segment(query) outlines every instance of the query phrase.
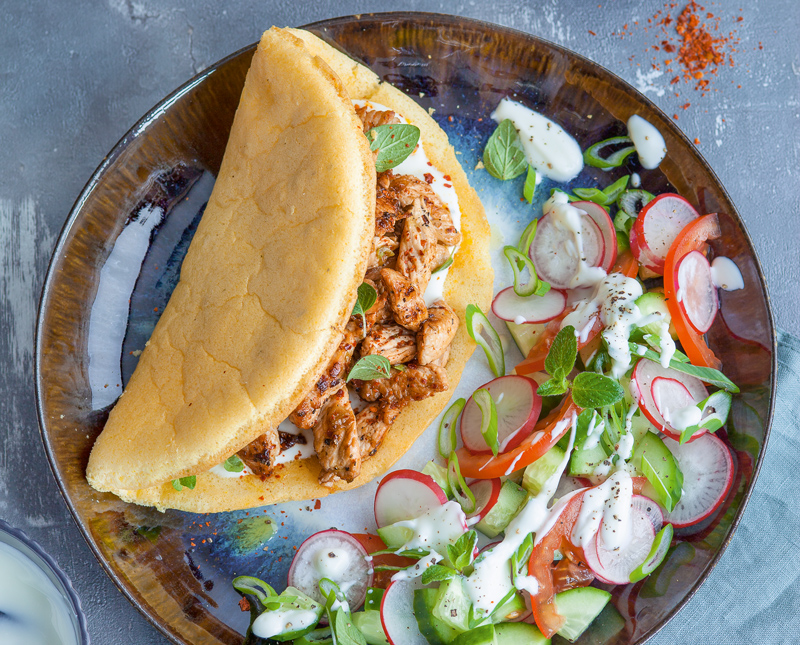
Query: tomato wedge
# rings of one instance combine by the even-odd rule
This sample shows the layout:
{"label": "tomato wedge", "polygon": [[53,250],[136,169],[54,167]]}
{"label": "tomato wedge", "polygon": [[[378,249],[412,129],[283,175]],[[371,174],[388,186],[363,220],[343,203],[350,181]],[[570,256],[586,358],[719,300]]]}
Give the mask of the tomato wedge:
{"label": "tomato wedge", "polygon": [[457,452],[461,472],[464,477],[479,479],[490,479],[508,475],[536,461],[561,439],[571,427],[569,423],[564,423],[559,428],[559,423],[570,418],[574,414],[578,414],[581,409],[572,402],[571,396],[567,396],[561,406],[536,424],[534,431],[517,447],[496,457],[491,454],[473,454],[462,447]]}
{"label": "tomato wedge", "polygon": [[721,369],[721,362],[707,345],[703,336],[694,330],[679,304],[677,297],[678,281],[677,267],[680,260],[687,254],[695,250],[703,252],[706,247],[705,241],[720,238],[721,231],[717,214],[708,214],[689,223],[678,235],[671,245],[665,261],[664,278],[664,289],[666,302],[682,347],[693,365]]}
{"label": "tomato wedge", "polygon": [[610,273],[621,273],[631,278],[637,275],[639,268],[638,262],[630,251],[627,251],[618,256],[616,263]]}
{"label": "tomato wedge", "polygon": [[[354,533],[353,535],[369,554],[379,551],[385,550],[386,546],[379,536],[367,533]],[[373,567],[383,565],[406,567],[416,563],[415,559],[389,554],[374,556],[372,563]],[[373,587],[385,589],[391,582],[391,577],[395,572],[391,570],[374,571]]]}

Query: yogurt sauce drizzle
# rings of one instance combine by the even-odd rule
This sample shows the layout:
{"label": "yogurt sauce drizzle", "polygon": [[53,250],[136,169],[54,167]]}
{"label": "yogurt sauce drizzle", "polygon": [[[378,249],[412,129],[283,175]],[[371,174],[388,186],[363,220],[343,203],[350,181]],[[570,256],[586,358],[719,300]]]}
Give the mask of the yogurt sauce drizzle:
{"label": "yogurt sauce drizzle", "polygon": [[729,291],[739,290],[744,288],[744,281],[741,272],[736,264],[729,258],[722,256],[718,256],[711,262],[711,275],[712,281],[716,287]]}
{"label": "yogurt sauce drizzle", "polygon": [[256,618],[252,625],[252,633],[261,638],[270,638],[283,632],[289,630],[301,630],[316,624],[318,620],[316,612],[310,610],[298,609],[280,609],[278,610],[264,611]]}
{"label": "yogurt sauce drizzle", "polygon": [[569,182],[579,174],[584,166],[582,151],[576,140],[559,125],[546,117],[508,98],[503,98],[490,117],[499,124],[506,119],[511,120],[520,137],[520,142],[528,162],[537,172],[537,181],[540,175],[557,182]]}
{"label": "yogurt sauce drizzle", "polygon": [[653,169],[658,167],[665,157],[667,152],[665,140],[656,127],[643,118],[637,115],[632,115],[627,122],[628,133],[634,145],[641,164],[645,169]]}

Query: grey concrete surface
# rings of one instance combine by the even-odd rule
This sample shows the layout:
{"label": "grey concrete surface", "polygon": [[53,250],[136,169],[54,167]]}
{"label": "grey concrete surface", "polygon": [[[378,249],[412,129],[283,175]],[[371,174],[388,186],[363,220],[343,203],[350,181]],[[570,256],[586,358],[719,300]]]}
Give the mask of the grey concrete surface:
{"label": "grey concrete surface", "polygon": [[[719,90],[705,97],[681,84],[681,97],[674,96],[669,74],[659,75],[650,69],[655,34],[641,29],[663,3],[659,0],[608,0],[382,1],[311,2],[278,0],[223,2],[208,0],[94,0],[88,1],[0,0],[0,517],[27,531],[57,558],[82,597],[94,643],[121,645],[166,642],[112,585],[95,561],[62,503],[43,453],[34,410],[32,351],[35,311],[46,266],[57,235],[76,196],[104,155],[135,121],[167,93],[216,60],[257,39],[264,28],[273,24],[294,26],[337,15],[405,9],[459,14],[507,25],[560,43],[602,64],[641,89],[679,123],[718,174],[746,221],[767,276],[778,325],[800,335],[800,214],[798,159],[800,152],[800,9],[797,0],[720,0],[708,8],[721,17],[724,33],[735,27],[741,40],[733,68],[724,68],[713,86]],[[634,33],[624,38],[614,35],[627,23]]]}

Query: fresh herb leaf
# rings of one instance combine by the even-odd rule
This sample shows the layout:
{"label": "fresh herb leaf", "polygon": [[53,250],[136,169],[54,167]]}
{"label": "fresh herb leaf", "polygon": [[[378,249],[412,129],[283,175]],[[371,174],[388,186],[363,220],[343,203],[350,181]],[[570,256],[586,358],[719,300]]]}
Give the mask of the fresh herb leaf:
{"label": "fresh herb leaf", "polygon": [[431,553],[420,548],[415,549],[399,551],[396,549],[386,549],[369,553],[370,556],[391,555],[396,555],[404,557],[415,558],[419,559],[427,556]]}
{"label": "fresh herb leaf", "polygon": [[572,398],[576,405],[582,408],[595,408],[613,405],[622,399],[624,395],[622,387],[616,380],[595,372],[581,372],[575,377],[572,387]]}
{"label": "fresh herb leaf", "polygon": [[192,475],[178,479],[172,480],[172,485],[175,490],[180,491],[184,488],[192,490],[196,487],[196,476]]}
{"label": "fresh herb leaf", "polygon": [[454,500],[458,502],[464,512],[467,514],[474,512],[476,506],[476,502],[474,494],[468,486],[460,470],[457,454],[453,451],[448,460],[448,483],[453,494]]}
{"label": "fresh herb leaf", "polygon": [[440,455],[445,459],[455,450],[457,446],[456,425],[459,417],[466,403],[465,398],[459,398],[451,404],[449,408],[445,411],[440,423],[438,437],[438,450]]}
{"label": "fresh herb leaf", "polygon": [[489,139],[485,148],[483,156],[483,163],[489,173],[494,177],[503,181],[513,179],[525,172],[527,164],[523,150],[520,146],[518,134],[511,120],[507,119],[501,122]]}
{"label": "fresh herb leaf", "polygon": [[502,343],[498,334],[480,308],[473,304],[468,304],[466,310],[467,331],[471,339],[479,345],[484,351],[490,368],[496,377],[505,376],[505,364]]}
{"label": "fresh herb leaf", "polygon": [[377,126],[366,132],[372,152],[378,150],[376,161],[376,171],[380,173],[397,166],[412,154],[419,141],[420,131],[418,127],[408,124],[391,124]]}
{"label": "fresh herb leaf", "polygon": [[237,456],[239,455],[234,454],[226,460],[223,464],[223,468],[228,472],[238,473],[244,471],[244,464],[242,460]]}
{"label": "fresh herb leaf", "polygon": [[559,396],[564,394],[569,388],[569,382],[565,379],[558,380],[554,378],[551,378],[541,384],[537,389],[537,393],[541,396]]}
{"label": "fresh herb leaf", "polygon": [[527,173],[523,190],[524,199],[530,204],[532,203],[536,185],[536,170],[530,165],[528,165]]}
{"label": "fresh herb leaf", "polygon": [[352,312],[353,316],[362,316],[362,329],[366,330],[366,325],[365,314],[374,305],[377,300],[377,293],[374,287],[368,283],[364,282],[358,287],[357,294],[357,300]]}
{"label": "fresh herb leaf", "polygon": [[616,151],[607,157],[600,156],[600,152],[608,146],[631,143],[631,138],[624,136],[622,137],[613,137],[599,142],[589,147],[584,153],[584,160],[587,165],[598,168],[605,169],[617,167],[621,166],[629,155],[635,152],[635,148],[633,145],[625,147]]}
{"label": "fresh herb leaf", "polygon": [[575,330],[573,326],[569,325],[560,330],[554,339],[545,360],[545,370],[554,378],[558,380],[565,380],[574,367],[577,356],[577,340],[575,336]]}
{"label": "fresh herb leaf", "polygon": [[440,582],[452,579],[459,574],[453,569],[444,565],[434,564],[424,570],[421,579],[422,584],[425,585],[435,582]]}
{"label": "fresh herb leaf", "polygon": [[361,358],[352,368],[347,378],[347,382],[353,379],[364,380],[373,380],[383,378],[387,378],[391,376],[391,363],[387,358],[381,355],[368,355]]}
{"label": "fresh herb leaf", "polygon": [[448,544],[446,547],[448,560],[456,570],[461,571],[472,563],[474,558],[474,551],[477,544],[478,537],[475,530],[470,530],[460,536],[454,544]]}
{"label": "fresh herb leaf", "polygon": [[524,572],[527,573],[528,565],[533,548],[533,534],[529,532],[517,550],[512,556],[511,560],[512,574],[512,579],[517,575],[519,575]]}
{"label": "fresh herb leaf", "polygon": [[[740,391],[738,387],[723,374],[719,371],[711,368],[695,366],[688,362],[684,362],[673,357],[669,364],[670,368],[693,376],[704,382],[715,386],[734,394]],[[650,349],[645,349],[644,354],[639,353],[642,346],[631,343],[630,345],[632,353],[654,362],[660,363],[660,357],[658,353]]]}

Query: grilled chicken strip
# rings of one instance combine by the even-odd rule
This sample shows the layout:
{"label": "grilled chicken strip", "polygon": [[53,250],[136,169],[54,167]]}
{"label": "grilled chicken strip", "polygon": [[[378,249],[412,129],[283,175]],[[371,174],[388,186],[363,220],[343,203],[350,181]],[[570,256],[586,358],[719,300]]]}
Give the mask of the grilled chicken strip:
{"label": "grilled chicken strip", "polygon": [[433,256],[432,266],[432,270],[434,270],[441,266],[451,255],[451,249],[443,244],[437,244],[435,248],[435,252]]}
{"label": "grilled chicken strip", "polygon": [[417,342],[415,333],[394,323],[377,324],[372,327],[360,347],[361,358],[368,355],[380,355],[386,357],[392,365],[410,362],[417,354]]}
{"label": "grilled chicken strip", "polygon": [[387,266],[392,267],[395,260],[399,243],[398,239],[393,235],[388,235],[378,236],[376,235],[373,240],[372,250],[369,257],[367,266],[368,270],[377,267],[382,267]]}
{"label": "grilled chicken strip", "polygon": [[442,300],[437,300],[428,310],[429,315],[427,320],[422,324],[416,338],[417,348],[417,360],[422,365],[428,365],[442,356],[449,347],[455,335],[459,323],[458,318],[451,307]]}
{"label": "grilled chicken strip", "polygon": [[385,268],[381,270],[380,275],[384,284],[394,319],[397,323],[410,330],[417,331],[424,320],[428,317],[427,308],[423,299],[423,295],[411,280],[401,273],[391,269]]}
{"label": "grilled chicken strip", "polygon": [[279,435],[277,428],[271,428],[267,432],[256,439],[242,449],[237,454],[252,472],[264,481],[274,468],[275,464],[275,460],[281,452],[281,445]]}
{"label": "grilled chicken strip", "polygon": [[376,218],[375,236],[381,236],[393,231],[397,222],[402,220],[405,216],[405,212],[398,196],[397,192],[393,187],[394,175],[391,169],[377,175],[375,220]]}
{"label": "grilled chicken strip", "polygon": [[411,362],[404,371],[395,373],[389,378],[359,382],[359,391],[363,399],[376,402],[363,409],[357,416],[358,434],[361,446],[361,453],[365,459],[375,454],[388,429],[406,405],[413,401],[420,401],[448,388],[447,373],[443,368],[430,366],[420,366]]}
{"label": "grilled chicken strip", "polygon": [[356,418],[351,406],[346,386],[342,386],[330,396],[323,407],[318,422],[313,429],[314,445],[322,470],[319,479],[320,483],[329,485],[340,479],[351,483],[358,475],[361,468],[361,447],[357,432]]}
{"label": "grilled chicken strip", "polygon": [[355,107],[355,112],[362,121],[364,134],[376,126],[391,124],[397,124],[401,122],[399,118],[395,112],[390,110],[374,110],[367,105]]}
{"label": "grilled chicken strip", "polygon": [[418,198],[423,198],[429,211],[432,224],[435,230],[438,241],[447,246],[454,246],[461,242],[461,234],[455,227],[449,209],[434,191],[427,182],[410,175],[399,175],[392,178],[389,186],[403,208],[408,208]]}
{"label": "grilled chicken strip", "polygon": [[419,198],[413,202],[411,213],[406,219],[397,254],[396,270],[406,276],[416,286],[420,293],[424,293],[430,280],[432,269],[436,254],[436,236],[430,221],[428,212]]}

